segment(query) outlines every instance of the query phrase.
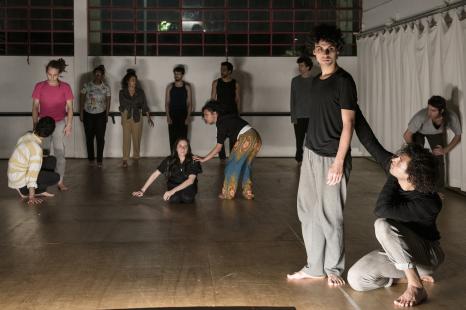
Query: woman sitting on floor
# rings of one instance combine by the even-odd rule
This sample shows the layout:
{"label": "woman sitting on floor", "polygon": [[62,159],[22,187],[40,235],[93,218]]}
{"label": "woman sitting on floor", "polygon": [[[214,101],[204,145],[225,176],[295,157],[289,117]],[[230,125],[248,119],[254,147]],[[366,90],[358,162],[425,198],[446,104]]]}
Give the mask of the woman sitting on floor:
{"label": "woman sitting on floor", "polygon": [[182,137],[175,142],[174,152],[170,156],[166,157],[158,167],[147,180],[141,190],[133,192],[132,195],[136,197],[142,197],[149,186],[157,179],[159,175],[164,174],[167,179],[167,190],[163,196],[163,200],[175,203],[192,203],[197,193],[197,174],[202,173],[202,169],[199,162],[194,161],[191,151],[191,147],[188,140]]}

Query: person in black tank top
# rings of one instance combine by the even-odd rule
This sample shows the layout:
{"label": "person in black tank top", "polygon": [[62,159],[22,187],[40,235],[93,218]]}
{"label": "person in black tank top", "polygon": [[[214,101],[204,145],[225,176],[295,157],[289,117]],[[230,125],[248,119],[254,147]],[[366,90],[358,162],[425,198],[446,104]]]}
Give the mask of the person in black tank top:
{"label": "person in black tank top", "polygon": [[[239,114],[240,94],[240,90],[239,85],[237,81],[231,77],[233,69],[233,65],[229,62],[221,62],[221,68],[220,72],[221,74],[221,78],[214,80],[212,84],[211,99],[217,102],[221,105],[221,109],[224,114]],[[219,158],[222,160],[226,159],[225,149],[223,147],[219,154]],[[234,145],[236,140],[233,141],[229,140],[230,148],[230,154]]]}
{"label": "person in black tank top", "polygon": [[165,103],[169,133],[170,150],[173,151],[175,141],[181,138],[187,138],[188,130],[188,125],[190,118],[192,104],[191,95],[191,89],[190,85],[183,81],[185,71],[183,66],[178,66],[173,70],[174,74],[174,78],[175,82],[169,84],[166,90],[166,96]]}

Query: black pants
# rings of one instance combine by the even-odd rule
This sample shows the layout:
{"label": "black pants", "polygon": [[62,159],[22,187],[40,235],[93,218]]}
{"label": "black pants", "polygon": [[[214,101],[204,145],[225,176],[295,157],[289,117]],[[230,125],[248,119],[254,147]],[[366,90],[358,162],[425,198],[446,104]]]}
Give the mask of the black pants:
{"label": "black pants", "polygon": [[[38,186],[34,193],[39,194],[47,191],[47,187],[57,184],[59,182],[60,178],[59,174],[54,171],[56,166],[56,158],[52,156],[48,156],[43,158],[42,166],[38,176],[37,183]],[[20,192],[24,195],[28,195],[29,193],[27,186],[23,186],[25,187],[20,188]]]}
{"label": "black pants", "polygon": [[303,147],[304,141],[308,126],[309,120],[308,118],[298,118],[296,124],[294,124],[294,129],[296,141],[296,150],[295,157],[296,161],[301,162],[303,159]]}
{"label": "black pants", "polygon": [[[174,203],[193,203],[197,192],[197,189],[195,185],[190,185],[190,186],[182,190],[177,192],[172,196],[170,197],[169,202]],[[171,186],[167,186],[170,190]]]}
{"label": "black pants", "polygon": [[175,118],[171,117],[173,123],[168,125],[169,134],[170,150],[173,152],[177,146],[173,146],[178,139],[183,138],[187,138],[188,131],[188,127],[185,123],[186,119],[186,117],[179,118]]}
{"label": "black pants", "polygon": [[[446,138],[445,134],[426,135],[419,133],[414,133],[412,138],[414,143],[424,146],[426,137],[428,142],[431,149],[432,150],[437,146],[445,147]],[[436,189],[441,190],[445,185],[445,168],[444,155],[436,156],[435,157],[437,161],[438,174],[438,178],[436,184]]]}
{"label": "black pants", "polygon": [[105,141],[105,134],[107,122],[107,116],[106,111],[101,113],[96,114],[92,114],[84,111],[84,115],[83,120],[85,130],[87,150],[88,154],[88,160],[95,160],[94,143],[94,139],[96,139],[97,145],[97,161],[102,163],[103,157],[103,153]]}

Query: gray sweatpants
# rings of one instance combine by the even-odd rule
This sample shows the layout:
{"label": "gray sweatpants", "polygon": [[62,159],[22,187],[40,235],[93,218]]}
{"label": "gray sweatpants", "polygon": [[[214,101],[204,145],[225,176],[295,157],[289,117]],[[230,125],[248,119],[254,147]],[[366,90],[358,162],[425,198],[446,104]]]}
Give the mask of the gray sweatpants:
{"label": "gray sweatpants", "polygon": [[297,200],[297,205],[298,215],[301,222],[302,232],[307,254],[307,265],[301,270],[312,276],[320,276],[332,274],[341,275],[344,270],[345,259],[344,252],[343,223],[343,210],[346,199],[346,189],[351,169],[351,160],[350,156],[345,162],[344,167],[344,176],[339,184],[332,186],[326,184],[328,171],[335,159],[334,157],[323,157],[313,152],[309,149],[305,147],[301,170]]}
{"label": "gray sweatpants", "polygon": [[52,135],[44,139],[42,145],[42,149],[50,149],[52,143],[53,147],[53,153],[57,160],[57,163],[55,171],[60,175],[60,181],[62,181],[65,173],[66,160],[65,159],[65,145],[64,140],[65,136],[64,134],[65,122],[65,118],[63,120],[56,122],[54,131]]}
{"label": "gray sweatpants", "polygon": [[434,241],[426,240],[420,237],[407,227],[400,223],[389,219],[380,218],[375,221],[375,234],[384,251],[374,250],[363,257],[352,266],[348,272],[348,282],[352,288],[358,291],[366,291],[391,286],[393,279],[397,279],[405,277],[403,270],[410,268],[416,268],[421,276],[432,274],[437,267],[443,262],[444,255],[438,241]]}

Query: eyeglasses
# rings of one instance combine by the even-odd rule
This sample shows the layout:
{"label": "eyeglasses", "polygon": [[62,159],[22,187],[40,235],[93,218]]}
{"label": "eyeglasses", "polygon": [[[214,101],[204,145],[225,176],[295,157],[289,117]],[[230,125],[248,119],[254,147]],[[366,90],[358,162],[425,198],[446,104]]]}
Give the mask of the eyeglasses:
{"label": "eyeglasses", "polygon": [[332,54],[337,52],[337,51],[336,47],[332,46],[327,47],[329,48],[324,48],[321,46],[317,46],[319,45],[315,46],[314,51],[317,54]]}

